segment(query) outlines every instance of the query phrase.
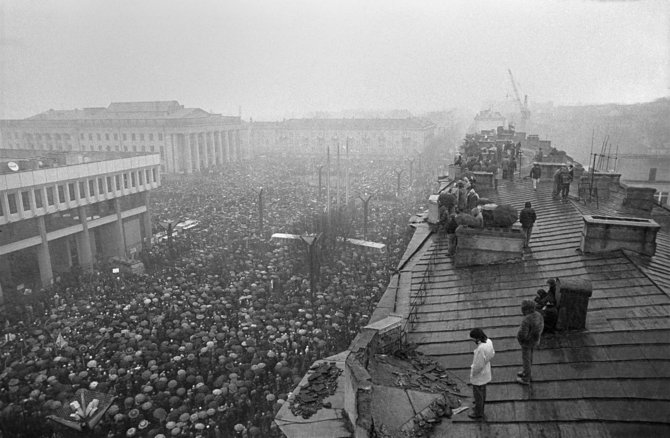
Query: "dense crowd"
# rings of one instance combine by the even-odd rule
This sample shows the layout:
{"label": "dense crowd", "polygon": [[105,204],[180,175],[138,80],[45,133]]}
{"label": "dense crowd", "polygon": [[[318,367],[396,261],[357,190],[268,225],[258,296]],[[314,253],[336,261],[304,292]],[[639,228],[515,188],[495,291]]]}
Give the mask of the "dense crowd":
{"label": "dense crowd", "polygon": [[[162,187],[151,194],[151,211],[156,232],[168,221],[195,219],[199,225],[158,241],[141,255],[147,270],[142,276],[114,272],[109,265],[96,265],[95,271],[63,278],[48,290],[40,290],[7,305],[0,340],[2,347],[0,383],[0,436],[68,436],[67,429],[44,420],[47,415],[59,413],[78,388],[114,395],[114,402],[89,436],[166,437],[170,436],[237,437],[282,436],[272,419],[313,361],[345,350],[360,328],[366,324],[411,236],[409,215],[424,208],[432,184],[416,165],[411,186],[406,163],[362,162],[351,165],[348,205],[344,178],[340,186],[340,203],[333,200],[330,221],[325,216],[326,177],[319,195],[317,161],[268,158],[252,163],[238,163],[192,176],[164,177]],[[314,234],[324,232],[318,255],[316,290],[312,290],[304,242],[269,238],[275,233]],[[366,239],[388,245],[384,253],[345,243],[335,237],[363,237],[362,197],[371,196]],[[396,196],[398,174],[402,175],[400,196]],[[331,198],[338,193],[333,177]],[[263,205],[262,229],[259,206]]]}

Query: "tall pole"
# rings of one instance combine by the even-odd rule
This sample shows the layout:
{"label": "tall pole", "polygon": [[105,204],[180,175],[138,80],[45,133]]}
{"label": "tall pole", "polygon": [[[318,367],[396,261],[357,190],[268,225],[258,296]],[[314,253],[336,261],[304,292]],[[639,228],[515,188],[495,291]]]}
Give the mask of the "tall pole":
{"label": "tall pole", "polygon": [[350,139],[351,138],[347,137],[346,142],[346,166],[345,173],[346,171],[345,182],[345,203],[348,207],[349,203],[349,157]]}
{"label": "tall pole", "polygon": [[364,198],[359,195],[359,198],[362,200],[364,208],[364,214],[363,233],[363,240],[367,240],[368,215],[368,208],[369,202],[372,196],[373,195],[367,195],[366,193],[366,198]]}
{"label": "tall pole", "polygon": [[401,176],[403,172],[403,169],[399,170],[396,169],[394,170],[397,176],[397,188],[396,197],[399,197],[400,195],[400,182]]}
{"label": "tall pole", "polygon": [[330,150],[328,145],[327,147],[327,199],[326,203],[327,221],[328,231],[330,234],[331,218],[331,211],[330,207],[331,199],[331,195],[330,172]]}
{"label": "tall pole", "polygon": [[323,165],[318,165],[318,200],[321,200],[322,198],[322,173]]}
{"label": "tall pole", "polygon": [[338,138],[337,143],[337,155],[336,170],[337,174],[336,187],[336,199],[337,213],[339,216],[340,208],[340,181],[341,177],[340,164],[340,143]]}
{"label": "tall pole", "polygon": [[263,233],[263,188],[261,188],[259,192],[258,198],[259,208],[259,233]]}

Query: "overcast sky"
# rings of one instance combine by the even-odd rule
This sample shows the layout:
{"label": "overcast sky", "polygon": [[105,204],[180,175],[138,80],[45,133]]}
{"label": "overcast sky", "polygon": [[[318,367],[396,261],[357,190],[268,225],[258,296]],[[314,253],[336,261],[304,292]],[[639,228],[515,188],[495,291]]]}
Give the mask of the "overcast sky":
{"label": "overcast sky", "polygon": [[479,108],[485,100],[505,99],[512,91],[507,71],[511,67],[523,95],[527,93],[531,102],[551,101],[560,104],[650,101],[670,94],[670,17],[667,0],[615,1],[562,0],[428,1],[245,0],[180,1],[164,0],[0,0],[0,118],[23,118],[51,108],[66,109],[108,105],[111,101],[178,100],[184,105],[236,116],[241,106],[243,118],[268,119],[322,110],[363,109],[406,109],[416,112],[454,107]]}

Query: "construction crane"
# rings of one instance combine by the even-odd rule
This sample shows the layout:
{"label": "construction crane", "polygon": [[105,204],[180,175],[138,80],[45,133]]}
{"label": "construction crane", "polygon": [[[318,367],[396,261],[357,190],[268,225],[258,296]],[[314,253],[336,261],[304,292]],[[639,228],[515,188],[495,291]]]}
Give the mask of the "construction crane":
{"label": "construction crane", "polygon": [[527,126],[528,122],[530,118],[530,111],[528,108],[528,96],[526,95],[524,96],[524,100],[522,103],[520,96],[517,85],[514,79],[511,69],[508,69],[508,71],[518,105],[519,105],[522,119],[522,123],[521,130],[525,130]]}

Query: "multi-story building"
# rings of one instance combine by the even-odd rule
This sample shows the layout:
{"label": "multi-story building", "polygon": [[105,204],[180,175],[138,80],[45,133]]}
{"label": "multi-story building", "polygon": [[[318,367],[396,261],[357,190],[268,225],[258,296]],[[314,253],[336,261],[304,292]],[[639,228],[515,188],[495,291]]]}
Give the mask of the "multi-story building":
{"label": "multi-story building", "polygon": [[186,108],[175,101],[156,101],[152,102],[129,102],[111,103],[108,107],[67,110],[50,110],[22,120],[0,120],[0,130],[2,134],[2,147],[8,149],[70,151],[147,152],[156,152],[160,154],[162,171],[189,173],[210,167],[247,158],[249,152],[246,146],[246,131],[239,117],[231,117],[210,113],[198,108]]}
{"label": "multi-story building", "polygon": [[2,297],[2,288],[12,288],[25,283],[34,286],[49,286],[56,273],[68,271],[75,264],[84,269],[90,268],[96,260],[106,260],[112,257],[131,257],[151,241],[151,225],[148,198],[149,191],[160,186],[160,158],[158,154],[125,154],[124,158],[112,157],[113,153],[97,152],[78,153],[74,152],[50,153],[46,151],[23,151],[0,149],[0,302]]}
{"label": "multi-story building", "polygon": [[343,149],[348,148],[349,154],[382,158],[394,158],[407,156],[421,152],[434,136],[435,124],[427,120],[415,118],[397,119],[292,119],[280,122],[254,122],[251,127],[250,142],[256,153],[273,153],[317,155],[325,153],[327,146],[333,150],[339,144]]}

